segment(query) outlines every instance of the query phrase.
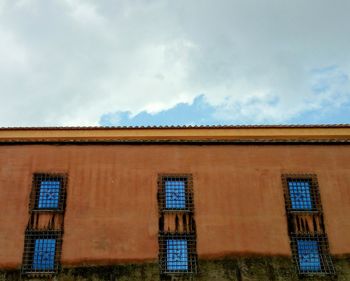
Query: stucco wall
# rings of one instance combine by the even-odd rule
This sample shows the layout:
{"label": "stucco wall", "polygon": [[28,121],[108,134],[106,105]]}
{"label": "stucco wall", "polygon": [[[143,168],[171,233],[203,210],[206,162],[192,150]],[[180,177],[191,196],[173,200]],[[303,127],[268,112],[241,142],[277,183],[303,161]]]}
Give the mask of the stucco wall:
{"label": "stucco wall", "polygon": [[281,180],[281,173],[316,173],[318,178],[331,254],[338,255],[350,253],[350,147],[344,145],[201,145],[61,145],[19,145],[15,146],[0,146],[0,267],[13,268],[21,264],[25,228],[28,221],[28,206],[33,172],[67,172],[69,176],[68,183],[62,258],[63,265],[72,265],[84,263],[105,264],[117,262],[156,260],[158,256],[158,240],[157,173],[192,173],[194,182],[195,214],[197,229],[197,249],[200,258],[213,258],[228,255],[290,255],[290,250]]}
{"label": "stucco wall", "polygon": [[[350,257],[334,258],[334,264],[337,274],[336,276],[322,275],[314,275],[299,277],[290,258],[272,257],[239,257],[237,258],[228,258],[216,260],[200,260],[199,263],[200,272],[193,276],[187,276],[183,274],[179,276],[164,276],[160,277],[158,263],[126,264],[122,264],[106,266],[96,266],[64,268],[54,279],[52,277],[44,278],[43,277],[30,279],[32,281],[132,281],[297,281],[301,280],[306,281],[350,281]],[[0,270],[0,281],[15,281],[22,280],[20,274],[19,270]]]}

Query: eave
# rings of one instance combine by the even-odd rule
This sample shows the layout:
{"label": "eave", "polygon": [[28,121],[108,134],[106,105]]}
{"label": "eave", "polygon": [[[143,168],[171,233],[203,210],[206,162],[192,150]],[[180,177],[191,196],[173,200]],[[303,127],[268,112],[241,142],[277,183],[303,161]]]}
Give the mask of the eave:
{"label": "eave", "polygon": [[167,143],[206,142],[291,142],[332,142],[346,143],[350,142],[350,124],[343,124],[341,125],[313,125],[285,126],[281,125],[275,126],[215,126],[193,127],[43,127],[21,128],[0,128],[0,143],[81,143],[119,142],[126,143],[131,142],[135,143],[142,142],[163,142]]}

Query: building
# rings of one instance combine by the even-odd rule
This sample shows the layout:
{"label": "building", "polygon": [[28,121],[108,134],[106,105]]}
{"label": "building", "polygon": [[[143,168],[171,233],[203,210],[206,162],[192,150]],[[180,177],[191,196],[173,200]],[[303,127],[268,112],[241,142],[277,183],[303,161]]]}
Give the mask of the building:
{"label": "building", "polygon": [[305,276],[315,280],[350,280],[350,125],[323,125],[317,126],[253,126],[110,128],[98,127],[76,128],[0,128],[0,204],[1,208],[0,227],[0,280],[15,280],[42,277],[50,280],[54,275],[57,280],[258,280],[297,280]]}

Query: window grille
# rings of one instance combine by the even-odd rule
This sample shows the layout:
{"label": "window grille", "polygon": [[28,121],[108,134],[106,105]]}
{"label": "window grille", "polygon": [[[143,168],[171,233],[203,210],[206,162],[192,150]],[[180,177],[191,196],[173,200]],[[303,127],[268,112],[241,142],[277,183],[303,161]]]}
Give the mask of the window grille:
{"label": "window grille", "polygon": [[191,175],[161,175],[158,182],[159,188],[158,195],[158,199],[160,211],[193,211],[193,200],[192,183],[192,179]]}
{"label": "window grille", "polygon": [[185,209],[186,207],[186,197],[185,193],[186,185],[186,181],[184,180],[166,180],[165,183],[165,198],[166,204],[165,208],[168,209]]}
{"label": "window grille", "polygon": [[291,236],[291,244],[293,257],[297,264],[299,274],[311,274],[316,273],[331,274],[335,274],[335,270],[329,253],[327,237],[325,235],[311,234],[297,234],[293,233]]}
{"label": "window grille", "polygon": [[175,275],[176,278],[193,278],[193,273],[197,273],[198,269],[196,249],[196,236],[194,214],[193,191],[193,182],[192,175],[188,174],[160,174],[158,180],[158,195],[159,217],[159,262],[161,277],[167,278],[171,275]]}
{"label": "window grille", "polygon": [[66,176],[61,174],[34,174],[33,181],[33,187],[32,191],[30,209],[33,211],[51,211],[49,210],[58,211],[64,211],[64,206],[66,191],[66,182],[67,184]]}
{"label": "window grille", "polygon": [[44,231],[38,230],[27,230],[25,234],[25,242],[23,259],[22,264],[22,274],[51,274],[56,273],[59,269],[59,262],[61,254],[62,236],[62,231],[58,230],[48,230]]}
{"label": "window grille", "polygon": [[320,196],[318,191],[318,187],[317,178],[313,175],[289,175],[283,177],[284,187],[285,190],[286,208],[288,212],[317,212],[321,211]]}
{"label": "window grille", "polygon": [[184,234],[164,233],[159,236],[159,258],[161,274],[174,273],[197,273],[197,264],[196,243],[195,234]]}
{"label": "window grille", "polygon": [[53,270],[54,268],[54,261],[56,249],[56,239],[35,239],[34,255],[33,259],[32,268],[36,270]]}
{"label": "window grille", "polygon": [[335,274],[335,272],[329,252],[327,237],[323,220],[323,214],[317,179],[316,175],[310,174],[290,174],[286,175],[282,175],[282,178],[287,216],[288,228],[291,244],[292,255],[300,275],[323,274]]}
{"label": "window grille", "polygon": [[308,180],[288,180],[289,194],[291,201],[291,206],[293,210],[312,210],[312,203],[310,189],[310,181]]}
{"label": "window grille", "polygon": [[67,174],[57,174],[35,173],[33,176],[32,188],[29,205],[29,217],[27,227],[25,233],[23,258],[21,271],[22,275],[39,276],[43,275],[46,276],[58,273],[60,266],[60,262],[62,243],[62,238],[64,223],[64,217],[66,194],[67,178]]}

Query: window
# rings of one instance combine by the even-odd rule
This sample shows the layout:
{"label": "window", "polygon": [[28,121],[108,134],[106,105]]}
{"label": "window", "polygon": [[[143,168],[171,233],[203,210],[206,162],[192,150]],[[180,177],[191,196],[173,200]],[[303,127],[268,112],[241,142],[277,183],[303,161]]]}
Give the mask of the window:
{"label": "window", "polygon": [[161,174],[158,178],[158,194],[159,220],[159,266],[161,275],[174,275],[193,274],[198,271],[196,248],[196,226],[194,216],[193,189],[193,180],[191,174]]}
{"label": "window", "polygon": [[22,273],[29,274],[41,273],[51,274],[57,272],[59,267],[58,263],[60,256],[61,247],[62,239],[62,232],[59,230],[49,230],[45,231],[35,230],[27,230],[25,234],[25,245],[22,268]]}
{"label": "window", "polygon": [[67,182],[67,174],[60,174],[34,173],[33,178],[29,206],[29,217],[24,239],[24,247],[21,274],[33,277],[38,277],[43,276],[47,277],[58,273],[60,266],[60,260],[62,245],[62,237],[64,226],[64,218]]}
{"label": "window", "polygon": [[166,233],[159,236],[160,254],[160,259],[161,273],[195,273],[197,270],[196,240],[194,234],[186,234]]}
{"label": "window", "polygon": [[40,182],[38,206],[39,209],[45,209],[54,208],[54,209],[58,208],[59,201],[60,185],[61,185],[60,181],[57,181],[54,180],[50,181],[42,181]]}
{"label": "window", "polygon": [[187,240],[180,240],[168,239],[166,247],[168,248],[166,249],[167,255],[167,268],[169,271],[188,270],[188,255]]}
{"label": "window", "polygon": [[292,248],[292,252],[297,264],[299,274],[313,274],[317,273],[328,274],[333,274],[335,273],[331,258],[329,254],[328,243],[326,236],[322,234],[312,234],[292,234],[292,242],[291,244]]}
{"label": "window", "polygon": [[165,185],[166,208],[167,209],[185,209],[186,207],[186,195],[185,197],[186,181],[183,179],[174,179],[168,178],[170,179],[166,179],[164,183]]}
{"label": "window", "polygon": [[288,212],[321,212],[322,210],[320,195],[318,189],[318,184],[317,179],[315,175],[310,175],[306,174],[300,175],[291,174],[289,175],[283,175],[282,178],[285,198],[286,208]]}
{"label": "window", "polygon": [[34,211],[52,210],[59,211],[63,211],[64,207],[64,203],[66,186],[66,176],[59,174],[34,174],[33,181],[33,185],[31,205],[31,209]]}
{"label": "window", "polygon": [[54,239],[35,239],[35,243],[33,260],[32,267],[35,270],[54,270],[55,254],[56,244],[56,240]]}
{"label": "window", "polygon": [[284,175],[283,180],[285,195],[286,203],[286,207],[287,211],[294,212],[318,212],[322,211],[320,200],[320,195],[318,189],[318,184],[317,179],[315,175],[296,175],[292,174],[290,175]]}
{"label": "window", "polygon": [[291,242],[291,249],[293,258],[297,266],[299,275],[322,274],[335,274],[335,270],[333,266],[331,257],[329,252],[328,243],[323,217],[323,213],[317,179],[316,175],[312,174],[287,174],[282,176],[287,217],[288,229]]}
{"label": "window", "polygon": [[159,184],[159,190],[158,194],[159,198],[159,206],[162,211],[189,211],[193,210],[192,181],[192,177],[189,175],[165,175],[160,177],[158,182]]}
{"label": "window", "polygon": [[288,180],[289,195],[290,195],[291,202],[291,206],[293,210],[311,210],[312,208],[312,204],[310,188],[310,181],[308,180]]}
{"label": "window", "polygon": [[297,240],[297,247],[299,263],[299,266],[302,271],[320,271],[321,269],[320,260],[317,241],[299,240]]}

